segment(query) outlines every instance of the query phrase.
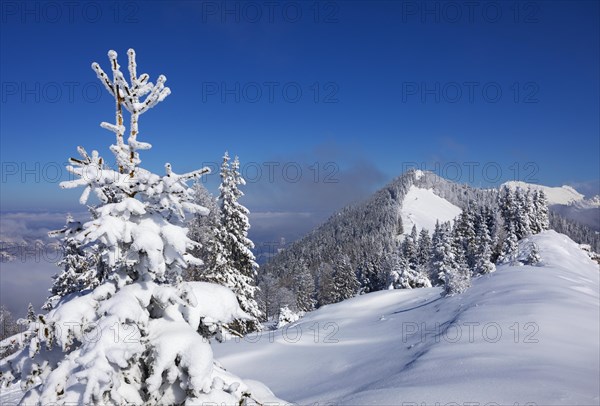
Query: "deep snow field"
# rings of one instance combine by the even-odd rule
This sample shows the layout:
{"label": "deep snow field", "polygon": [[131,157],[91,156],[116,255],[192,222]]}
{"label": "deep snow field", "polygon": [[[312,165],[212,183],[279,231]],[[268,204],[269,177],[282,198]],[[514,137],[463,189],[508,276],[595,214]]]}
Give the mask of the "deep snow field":
{"label": "deep snow field", "polygon": [[596,405],[600,404],[599,301],[599,268],[569,237],[551,231],[547,231],[520,242],[524,252],[532,241],[538,245],[543,262],[542,266],[499,266],[495,273],[473,280],[473,287],[462,295],[440,299],[441,288],[382,291],[354,298],[338,304],[326,306],[275,332],[268,332],[214,346],[215,357],[227,368],[241,377],[261,380],[281,399],[301,404],[380,405],[455,403],[461,405],[471,402],[522,405],[533,402],[538,405]]}
{"label": "deep snow field", "polygon": [[[599,302],[599,268],[570,238],[552,231],[547,231],[520,242],[524,255],[531,241],[538,245],[542,261],[540,266],[500,265],[495,273],[475,279],[471,289],[459,296],[440,298],[441,288],[383,291],[361,296],[311,312],[302,319],[277,331],[268,331],[213,346],[216,359],[227,369],[243,378],[262,381],[281,399],[300,404],[378,405],[475,404],[598,405],[600,401]],[[0,405],[16,404],[22,395],[17,387],[2,390]]]}

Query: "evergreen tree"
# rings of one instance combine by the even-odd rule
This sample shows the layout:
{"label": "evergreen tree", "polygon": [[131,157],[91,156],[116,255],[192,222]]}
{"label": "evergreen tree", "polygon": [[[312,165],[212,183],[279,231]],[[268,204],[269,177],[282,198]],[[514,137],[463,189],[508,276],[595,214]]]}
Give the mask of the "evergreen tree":
{"label": "evergreen tree", "polygon": [[323,262],[319,264],[317,271],[317,281],[318,303],[319,307],[336,302],[337,298],[336,287],[334,281],[334,276],[335,270],[328,262]]}
{"label": "evergreen tree", "polygon": [[502,263],[511,262],[516,258],[518,247],[518,239],[516,234],[512,223],[510,223],[503,243],[502,250],[501,254],[498,260]]}
{"label": "evergreen tree", "polygon": [[514,225],[517,241],[532,234],[531,225],[530,221],[532,214],[533,205],[529,191],[526,192],[519,188],[518,187],[515,193],[516,206],[516,210],[513,215],[515,219]]}
{"label": "evergreen tree", "polygon": [[21,332],[20,326],[14,319],[11,312],[3,305],[0,305],[0,359],[9,356],[19,349],[19,340],[6,340],[9,338]]}
{"label": "evergreen tree", "polygon": [[20,332],[19,326],[14,319],[11,312],[4,305],[0,305],[0,341],[12,336]]}
{"label": "evergreen tree", "polygon": [[477,244],[475,232],[475,219],[476,217],[474,204],[471,200],[468,207],[464,210],[461,213],[455,221],[453,231],[455,248],[463,261],[464,258],[464,264],[470,268],[474,267]]}
{"label": "evergreen tree", "polygon": [[461,252],[458,248],[454,233],[451,231],[449,223],[445,223],[438,227],[438,235],[436,238],[436,244],[434,248],[435,259],[433,264],[435,272],[438,274],[438,278],[443,279],[445,294],[450,295],[459,294],[467,290],[470,285],[470,275],[465,263],[464,256],[461,258]]}
{"label": "evergreen tree", "polygon": [[356,274],[349,261],[348,257],[342,254],[337,257],[334,266],[334,272],[332,278],[333,291],[331,296],[333,304],[355,296],[358,292],[360,286],[357,279]]}
{"label": "evergreen tree", "polygon": [[416,225],[413,225],[410,235],[405,237],[401,245],[402,249],[402,255],[408,262],[414,269],[418,263],[417,257],[418,241],[418,235]]}
{"label": "evergreen tree", "polygon": [[339,302],[355,296],[358,292],[360,287],[356,274],[349,262],[348,257],[344,254],[340,254],[335,257],[332,265],[327,263],[323,263],[319,266],[318,279],[319,284],[318,288],[319,294],[318,302],[319,306]]}
{"label": "evergreen tree", "polygon": [[532,232],[535,234],[549,229],[549,220],[548,205],[547,200],[545,194],[543,190],[539,190],[534,192],[532,202],[533,206],[532,213]]}
{"label": "evergreen tree", "polygon": [[317,301],[314,299],[315,289],[315,285],[314,280],[304,260],[300,259],[294,273],[294,283],[297,308],[301,311],[307,312],[314,310]]}
{"label": "evergreen tree", "polygon": [[430,279],[434,286],[438,286],[443,285],[445,280],[444,273],[445,266],[444,265],[446,260],[445,255],[445,249],[443,246],[444,239],[447,238],[446,234],[448,233],[447,224],[441,224],[437,220],[432,237]]}
{"label": "evergreen tree", "polygon": [[385,289],[400,289],[400,279],[402,272],[402,268],[401,264],[403,259],[397,252],[393,252],[383,260],[382,265],[383,271],[386,276],[385,281]]}
{"label": "evergreen tree", "polygon": [[526,262],[529,265],[537,265],[541,262],[541,258],[537,244],[536,244],[532,242],[529,247],[529,252],[527,257]]}
{"label": "evergreen tree", "polygon": [[482,221],[477,223],[476,238],[478,242],[478,246],[475,255],[474,274],[487,274],[495,271],[495,266],[491,259],[492,259],[492,240],[486,222]]}
{"label": "evergreen tree", "polygon": [[395,285],[396,288],[407,289],[420,288],[427,287],[431,287],[431,283],[428,278],[422,270],[411,265],[408,259],[404,257],[401,257],[399,262],[400,272],[399,277]]}
{"label": "evergreen tree", "polygon": [[[103,263],[98,261],[98,251],[93,249],[83,249],[81,241],[74,237],[83,230],[81,222],[75,221],[71,215],[67,215],[65,226],[61,229],[48,233],[52,237],[57,237],[62,236],[61,242],[62,256],[57,265],[63,270],[52,277],[54,280],[50,291],[50,295],[42,307],[45,310],[51,310],[61,298],[69,294],[95,288],[105,279],[105,270],[103,267]],[[95,208],[90,208],[92,215],[94,214]]]}
{"label": "evergreen tree", "polygon": [[215,269],[220,259],[219,255],[223,256],[223,249],[218,245],[220,240],[217,236],[220,225],[220,214],[216,199],[206,188],[203,184],[198,181],[193,185],[194,195],[194,203],[207,209],[209,213],[196,213],[188,225],[188,235],[190,239],[198,243],[192,251],[193,255],[202,261],[202,265],[192,266],[188,267],[184,279],[190,281],[202,281],[213,282],[215,276],[211,271]]}
{"label": "evergreen tree", "polygon": [[250,225],[248,221],[248,210],[237,201],[243,194],[238,186],[246,184],[239,172],[239,161],[236,156],[230,167],[227,151],[224,155],[220,173],[221,179],[219,200],[220,208],[220,228],[217,232],[215,246],[210,248],[215,251],[219,261],[213,269],[211,278],[228,287],[236,293],[240,306],[244,311],[252,316],[253,320],[242,322],[236,321],[232,328],[243,334],[260,329],[259,321],[262,317],[255,299],[256,287],[255,283],[258,266],[251,250],[255,246],[247,236]]}
{"label": "evergreen tree", "polygon": [[423,228],[419,233],[417,253],[417,264],[423,268],[427,268],[429,264],[431,256],[432,244],[431,238],[428,231]]}
{"label": "evergreen tree", "polygon": [[[130,81],[126,81],[118,63],[116,51],[109,51],[112,79],[95,62],[92,66],[103,84],[116,101],[116,123],[102,123],[102,127],[115,133],[116,143],[110,147],[116,159],[116,170],[109,169],[95,150],[90,156],[80,147],[81,159],[71,159],[68,169],[76,178],[60,184],[62,188],[85,187],[80,202],[84,205],[93,192],[100,202],[93,209],[93,218],[72,235],[86,255],[94,252],[102,270],[90,284],[95,287],[63,297],[49,313],[38,317],[39,322],[30,324],[24,349],[0,361],[0,385],[20,381],[25,394],[22,404],[155,404],[214,403],[241,404],[249,388],[241,380],[214,363],[210,345],[198,331],[215,331],[221,324],[248,317],[239,307],[233,293],[222,286],[195,282],[181,282],[181,273],[187,266],[199,262],[188,251],[196,244],[186,236],[185,217],[207,210],[195,204],[192,190],[185,183],[206,173],[207,169],[177,175],[167,163],[163,177],[140,167],[139,151],[151,148],[150,144],[138,140],[140,116],[166,98],[171,92],[164,85],[166,78],[161,75],[156,84],[150,83],[147,73],[137,77],[135,51],[128,50]],[[123,107],[131,115],[130,134],[126,139],[123,119]]]}

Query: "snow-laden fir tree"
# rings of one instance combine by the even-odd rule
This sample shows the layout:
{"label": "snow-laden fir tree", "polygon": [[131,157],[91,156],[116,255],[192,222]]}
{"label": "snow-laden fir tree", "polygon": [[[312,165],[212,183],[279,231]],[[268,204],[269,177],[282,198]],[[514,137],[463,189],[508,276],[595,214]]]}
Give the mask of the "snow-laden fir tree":
{"label": "snow-laden fir tree", "polygon": [[470,268],[474,268],[475,258],[475,254],[477,250],[477,245],[475,230],[475,226],[477,214],[477,208],[471,200],[468,206],[465,210],[463,210],[454,223],[455,247],[464,256],[465,264]]}
{"label": "snow-laden fir tree", "polygon": [[533,192],[532,201],[532,208],[530,211],[530,216],[531,230],[533,234],[535,234],[549,229],[549,223],[548,204],[547,199],[543,190],[537,190]]}
{"label": "snow-laden fir tree", "polygon": [[[93,249],[84,249],[81,240],[75,237],[82,231],[82,225],[80,221],[75,221],[71,215],[67,215],[65,226],[61,229],[48,233],[52,237],[61,237],[61,246],[62,256],[57,264],[62,270],[53,277],[53,284],[50,290],[50,295],[42,308],[45,310],[51,310],[58,301],[68,294],[94,288],[104,280],[106,271],[104,268],[105,263],[98,260],[99,253]],[[96,210],[89,208],[93,216]]]}
{"label": "snow-laden fir tree", "polygon": [[3,358],[13,353],[19,349],[21,326],[14,319],[11,312],[4,305],[0,305],[0,358]]}
{"label": "snow-laden fir tree", "polygon": [[319,306],[340,302],[347,299],[355,296],[358,292],[360,286],[355,272],[345,254],[338,254],[331,260],[332,264],[327,263],[323,263],[319,266],[318,273],[318,302]]}
{"label": "snow-laden fir tree", "polygon": [[16,334],[20,331],[19,326],[6,306],[0,304],[0,341],[12,336]]}
{"label": "snow-laden fir tree", "polygon": [[434,260],[433,267],[435,272],[439,278],[443,278],[445,294],[448,295],[460,294],[470,287],[470,277],[469,272],[457,248],[457,244],[451,229],[450,223],[446,222],[436,227],[437,235],[435,239],[434,252]]}
{"label": "snow-laden fir tree", "polygon": [[475,232],[477,243],[474,254],[474,263],[473,274],[487,274],[495,271],[495,266],[492,260],[492,239],[487,224],[482,218],[476,224]]}
{"label": "snow-laden fir tree", "polygon": [[218,254],[221,258],[221,263],[216,268],[209,272],[216,274],[216,278],[225,279],[224,285],[233,290],[236,294],[241,308],[253,318],[244,322],[237,322],[231,327],[243,334],[260,329],[261,312],[255,298],[257,272],[258,266],[251,250],[254,246],[253,242],[247,237],[250,226],[248,219],[249,210],[237,201],[244,195],[238,186],[246,184],[239,171],[239,161],[236,156],[230,167],[227,151],[224,155],[220,173],[221,183],[219,187],[220,227],[217,237],[217,250],[223,252]]}
{"label": "snow-laden fir tree", "polygon": [[220,212],[217,204],[217,200],[207,189],[201,182],[196,182],[193,186],[195,203],[210,210],[207,215],[200,214],[196,214],[188,224],[188,237],[199,244],[191,251],[194,256],[202,261],[202,265],[188,267],[184,279],[191,281],[198,281],[215,282],[211,279],[211,269],[215,269],[220,260],[219,253],[222,255],[222,247],[219,246],[220,240],[217,236],[219,232],[220,224]]}
{"label": "snow-laden fir tree", "polygon": [[418,235],[416,225],[413,225],[410,235],[406,236],[402,242],[401,247],[402,257],[407,260],[407,261],[411,267],[416,268],[417,263],[418,239]]}
{"label": "snow-laden fir tree", "polygon": [[399,267],[400,269],[399,274],[394,282],[394,287],[397,289],[409,289],[427,287],[431,287],[431,283],[421,268],[413,264],[411,264],[409,259],[405,257],[401,257],[399,260]]}
{"label": "snow-laden fir tree", "polygon": [[[166,98],[170,92],[164,85],[166,78],[160,75],[156,84],[150,84],[148,74],[137,75],[135,52],[129,49],[129,82],[125,79],[117,60],[117,52],[109,51],[112,79],[95,62],[92,66],[110,94],[115,98],[116,112],[115,123],[101,123],[102,127],[114,133],[117,141],[110,148],[116,159],[116,170],[109,169],[96,151],[89,154],[79,147],[81,158],[72,160],[68,169],[77,179],[61,183],[62,188],[84,187],[81,201],[84,205],[92,192],[99,200],[92,219],[81,226],[81,230],[72,235],[86,252],[94,252],[106,271],[97,285],[91,283],[90,289],[65,295],[48,314],[38,316],[39,323],[31,323],[24,349],[0,361],[0,378],[5,384],[20,381],[25,394],[22,404],[161,404],[178,405],[205,402],[239,404],[249,397],[248,388],[240,379],[228,373],[214,363],[210,345],[198,332],[215,330],[220,324],[247,317],[241,310],[233,293],[224,287],[198,282],[181,282],[181,271],[199,261],[188,253],[194,244],[186,235],[185,216],[205,212],[205,208],[194,204],[193,192],[185,183],[208,172],[204,169],[184,174],[176,174],[169,163],[165,165],[165,174],[161,176],[142,169],[138,151],[150,149],[151,145],[138,139],[140,116]],[[126,137],[123,117],[123,108],[130,113],[130,133]]]}
{"label": "snow-laden fir tree", "polygon": [[501,263],[509,263],[515,260],[517,255],[518,245],[518,239],[514,227],[513,223],[509,223],[506,232],[505,238],[503,242],[502,250],[498,260]]}
{"label": "snow-laden fir tree", "polygon": [[337,256],[334,263],[333,284],[333,291],[332,296],[333,300],[332,303],[337,303],[355,296],[358,292],[360,286],[355,272],[346,254],[342,254]]}
{"label": "snow-laden fir tree", "polygon": [[436,222],[431,240],[430,269],[430,279],[433,286],[440,286],[444,284],[445,277],[443,268],[444,260],[444,250],[442,246],[443,239],[447,237],[445,235],[450,231],[446,229],[446,223],[440,224],[438,219]]}
{"label": "snow-laden fir tree", "polygon": [[431,250],[432,242],[428,230],[424,228],[420,231],[419,235],[417,249],[417,262],[419,266],[425,269],[429,266],[431,255]]}
{"label": "snow-laden fir tree", "polygon": [[541,260],[541,258],[537,244],[531,242],[528,248],[529,250],[526,260],[526,264],[529,265],[536,265],[540,264]]}
{"label": "snow-laden fir tree", "polygon": [[276,327],[278,329],[283,327],[298,320],[303,316],[304,312],[294,312],[286,305],[280,309],[279,314],[278,321]]}
{"label": "snow-laden fir tree", "polygon": [[314,299],[315,287],[314,279],[309,270],[304,260],[300,259],[297,264],[296,268],[293,273],[294,277],[294,284],[297,308],[301,311],[307,312],[314,310],[317,301]]}
{"label": "snow-laden fir tree", "polygon": [[517,188],[515,193],[516,207],[516,211],[514,214],[515,222],[514,226],[516,235],[519,240],[532,234],[531,225],[530,220],[532,216],[533,206],[533,202],[529,190],[524,191],[520,188]]}

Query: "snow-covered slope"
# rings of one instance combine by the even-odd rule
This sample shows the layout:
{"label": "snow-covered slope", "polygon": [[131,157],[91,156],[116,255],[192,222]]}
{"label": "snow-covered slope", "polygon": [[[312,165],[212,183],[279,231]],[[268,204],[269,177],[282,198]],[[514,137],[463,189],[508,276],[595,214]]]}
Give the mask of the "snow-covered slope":
{"label": "snow-covered slope", "polygon": [[431,189],[425,189],[412,185],[405,196],[401,208],[401,216],[404,232],[406,234],[410,233],[414,224],[419,232],[423,227],[432,233],[434,229],[436,221],[444,222],[452,220],[461,213],[461,209],[444,199],[435,194]]}
{"label": "snow-covered slope", "polygon": [[510,181],[503,184],[502,186],[506,186],[512,189],[520,188],[525,190],[529,189],[534,190],[543,190],[548,200],[548,205],[563,204],[569,204],[573,202],[584,200],[584,195],[578,192],[572,187],[565,185],[558,187],[552,187],[528,183],[520,181]]}
{"label": "snow-covered slope", "polygon": [[440,299],[440,288],[384,291],[369,294],[324,307],[282,330],[214,346],[215,355],[225,367],[244,378],[260,380],[269,386],[278,397],[303,404],[332,402],[347,405],[422,403],[463,404],[469,402],[511,404],[597,405],[600,401],[599,389],[599,268],[570,238],[552,231],[547,231],[520,243],[524,251],[531,242],[538,244],[543,266],[499,266],[497,272],[474,280],[472,288],[462,295]]}

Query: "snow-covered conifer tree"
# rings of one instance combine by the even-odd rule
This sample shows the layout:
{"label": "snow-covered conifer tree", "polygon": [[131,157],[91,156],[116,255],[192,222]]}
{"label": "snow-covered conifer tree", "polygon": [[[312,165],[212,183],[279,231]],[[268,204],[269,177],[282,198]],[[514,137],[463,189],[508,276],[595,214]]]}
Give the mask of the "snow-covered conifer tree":
{"label": "snow-covered conifer tree", "polygon": [[529,248],[529,252],[527,257],[526,262],[529,265],[537,265],[541,262],[541,258],[537,244],[536,244],[532,242],[528,248]]}
{"label": "snow-covered conifer tree", "polygon": [[[0,359],[5,357],[13,353],[19,349],[20,340],[17,338],[21,328],[18,322],[14,320],[12,314],[4,305],[0,305]],[[0,381],[1,379],[1,369],[0,371]]]}
{"label": "snow-covered conifer tree", "polygon": [[433,268],[438,277],[444,280],[444,288],[447,295],[459,294],[467,290],[470,285],[470,274],[463,260],[457,257],[459,254],[453,233],[452,233],[450,223],[444,223],[436,227],[437,235],[435,239],[436,243],[434,247],[434,259]]}
{"label": "snow-covered conifer tree", "polygon": [[337,255],[334,265],[333,282],[333,287],[334,289],[332,297],[332,303],[336,303],[355,296],[358,292],[360,286],[354,269],[352,267],[348,258],[345,254]]}
{"label": "snow-covered conifer tree", "polygon": [[230,167],[227,151],[224,155],[220,173],[221,179],[219,200],[220,208],[220,228],[217,238],[221,246],[216,249],[223,251],[221,257],[224,263],[211,272],[219,274],[226,274],[226,280],[224,285],[232,289],[237,295],[241,308],[253,318],[243,323],[237,323],[232,327],[242,334],[260,329],[261,313],[255,299],[256,286],[255,282],[258,268],[254,255],[251,250],[254,246],[253,242],[246,236],[250,227],[248,219],[249,210],[239,203],[238,199],[244,195],[238,186],[246,184],[239,171],[239,161],[236,156]]}
{"label": "snow-covered conifer tree", "polygon": [[516,257],[518,248],[518,239],[512,223],[509,223],[505,238],[503,242],[502,250],[500,256],[497,260],[501,263],[509,262],[513,261]]}
{"label": "snow-covered conifer tree", "polygon": [[314,299],[315,289],[314,279],[310,272],[308,267],[302,258],[298,262],[293,274],[297,308],[301,311],[307,312],[314,310],[317,301]]}
{"label": "snow-covered conifer tree", "polygon": [[431,256],[432,244],[431,238],[428,231],[424,227],[419,234],[417,252],[417,262],[419,266],[426,268],[429,264]]}
{"label": "snow-covered conifer tree", "polygon": [[531,219],[531,229],[534,234],[549,229],[549,220],[547,199],[543,190],[536,191],[533,193],[532,200]]}
{"label": "snow-covered conifer tree", "polygon": [[216,199],[206,188],[202,183],[196,182],[193,187],[194,191],[195,203],[210,210],[208,214],[200,213],[196,214],[188,224],[188,237],[199,244],[191,251],[194,256],[202,261],[202,265],[188,267],[184,276],[184,279],[192,281],[199,281],[214,282],[211,279],[211,270],[216,268],[219,261],[219,255],[223,249],[219,245],[220,241],[217,237],[220,225],[220,214]]}
{"label": "snow-covered conifer tree", "polygon": [[405,237],[401,245],[402,255],[414,269],[417,265],[418,235],[416,225],[413,225],[413,227],[411,230],[411,234]]}
{"label": "snow-covered conifer tree", "polygon": [[19,327],[13,317],[11,312],[4,305],[0,305],[0,341],[13,335],[19,333]]}
{"label": "snow-covered conifer tree", "polygon": [[524,191],[518,187],[515,193],[516,207],[516,211],[514,214],[515,220],[515,232],[518,240],[526,237],[532,234],[530,219],[531,219],[533,210],[533,204],[529,190]]}
{"label": "snow-covered conifer tree", "polygon": [[480,220],[476,225],[476,239],[478,243],[474,258],[474,274],[487,274],[495,271],[495,264],[491,261],[492,255],[492,240],[486,222]]}
{"label": "snow-covered conifer tree", "polygon": [[357,294],[360,286],[356,274],[349,261],[348,257],[344,254],[336,254],[332,266],[328,263],[321,263],[318,270],[318,300],[319,306],[339,302],[352,297]]}
{"label": "snow-covered conifer tree", "polygon": [[419,268],[415,268],[406,257],[402,257],[399,261],[400,272],[397,279],[394,284],[394,287],[398,289],[409,289],[427,287],[431,287],[431,283],[428,278]]}
{"label": "snow-covered conifer tree", "polygon": [[454,223],[454,228],[453,232],[455,236],[455,242],[456,248],[464,258],[465,263],[468,267],[473,268],[475,263],[475,259],[478,243],[476,240],[475,226],[477,215],[477,208],[474,202],[470,201],[468,207],[464,210],[463,210]]}
{"label": "snow-covered conifer tree", "polygon": [[[0,361],[0,379],[5,383],[20,381],[25,394],[23,404],[165,404],[174,405],[208,403],[242,404],[244,398],[252,397],[246,384],[214,363],[211,347],[198,331],[214,331],[221,324],[248,317],[240,308],[233,293],[222,286],[198,282],[181,282],[181,271],[198,260],[188,253],[194,244],[186,235],[185,216],[207,211],[194,203],[193,192],[185,182],[207,173],[207,169],[181,174],[176,174],[170,164],[166,164],[163,177],[140,167],[139,151],[149,149],[152,145],[138,140],[140,116],[166,98],[170,92],[164,85],[166,78],[160,75],[156,84],[150,83],[148,74],[137,75],[135,52],[129,49],[129,81],[125,80],[114,51],[109,51],[112,79],[95,62],[92,66],[110,94],[115,98],[116,112],[115,123],[101,123],[102,127],[114,133],[117,141],[110,147],[116,159],[116,170],[109,169],[96,150],[89,154],[79,147],[80,159],[73,158],[68,169],[77,178],[60,184],[62,188],[85,187],[80,202],[84,205],[92,192],[100,202],[93,209],[93,218],[81,226],[81,230],[72,235],[86,252],[94,252],[105,272],[89,289],[64,296],[48,314],[38,316],[39,323],[31,323],[26,348]],[[131,120],[129,137],[125,135],[123,109],[129,111]]]}
{"label": "snow-covered conifer tree", "polygon": [[[80,221],[75,221],[71,215],[68,214],[65,225],[62,229],[48,233],[52,237],[57,237],[62,236],[61,243],[62,253],[62,257],[58,263],[58,265],[62,270],[53,277],[54,281],[50,291],[50,295],[42,308],[45,310],[51,310],[58,301],[68,294],[94,288],[100,284],[105,278],[104,262],[98,260],[98,253],[94,250],[84,250],[81,240],[75,237],[82,231],[82,225]],[[94,208],[89,208],[93,216],[95,212]]]}

